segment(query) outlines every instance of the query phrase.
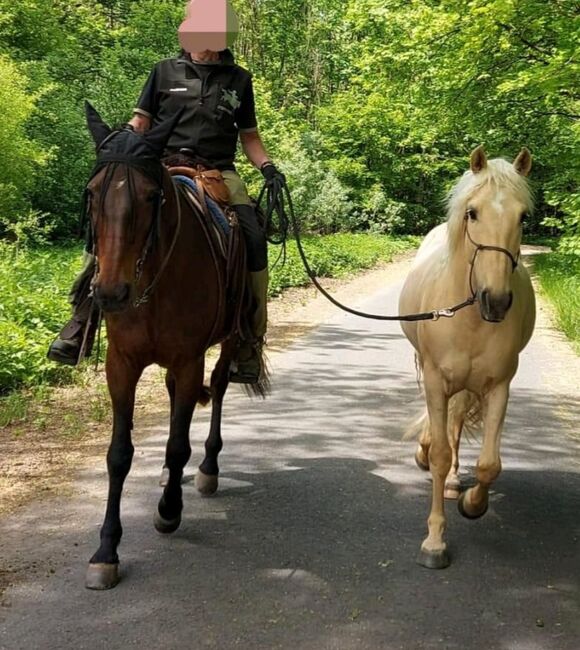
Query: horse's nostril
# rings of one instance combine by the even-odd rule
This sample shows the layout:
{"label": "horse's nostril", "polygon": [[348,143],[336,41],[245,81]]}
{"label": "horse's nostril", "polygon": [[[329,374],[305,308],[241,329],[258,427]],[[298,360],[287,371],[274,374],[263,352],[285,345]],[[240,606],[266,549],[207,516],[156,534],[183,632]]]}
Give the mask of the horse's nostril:
{"label": "horse's nostril", "polygon": [[129,297],[130,289],[130,285],[126,283],[118,286],[116,290],[116,298],[118,302],[123,303],[127,301]]}
{"label": "horse's nostril", "polygon": [[490,292],[487,290],[483,290],[481,293],[481,301],[484,308],[488,311],[489,311],[491,307],[490,300]]}

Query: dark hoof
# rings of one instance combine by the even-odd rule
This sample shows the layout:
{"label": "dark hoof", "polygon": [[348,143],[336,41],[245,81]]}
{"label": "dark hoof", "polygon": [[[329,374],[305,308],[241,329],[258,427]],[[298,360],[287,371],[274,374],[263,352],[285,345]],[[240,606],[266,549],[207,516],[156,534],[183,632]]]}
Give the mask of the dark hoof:
{"label": "dark hoof", "polygon": [[155,528],[159,533],[164,534],[170,534],[176,531],[179,527],[181,523],[181,516],[171,520],[166,520],[157,512],[154,518],[154,524]]}
{"label": "dark hoof", "polygon": [[429,471],[430,467],[428,462],[426,463],[422,460],[421,456],[424,454],[422,454],[422,450],[423,449],[419,448],[416,453],[415,456],[415,461],[418,467],[423,471]]}
{"label": "dark hoof", "polygon": [[477,513],[468,512],[465,507],[464,503],[467,492],[463,492],[459,497],[457,504],[460,514],[464,517],[471,520],[475,520],[480,518],[484,516],[488,510],[488,504],[487,502],[481,512]]}
{"label": "dark hoof", "polygon": [[120,578],[119,573],[119,564],[113,564],[97,563],[95,564],[89,564],[86,575],[85,585],[87,589],[96,590],[106,590],[114,588],[118,583]]}
{"label": "dark hoof", "polygon": [[204,473],[199,469],[195,477],[195,486],[202,496],[211,496],[215,494],[218,488],[218,475],[208,475]]}
{"label": "dark hoof", "polygon": [[421,549],[417,559],[417,563],[425,568],[438,570],[447,568],[450,564],[450,558],[447,550],[431,552]]}

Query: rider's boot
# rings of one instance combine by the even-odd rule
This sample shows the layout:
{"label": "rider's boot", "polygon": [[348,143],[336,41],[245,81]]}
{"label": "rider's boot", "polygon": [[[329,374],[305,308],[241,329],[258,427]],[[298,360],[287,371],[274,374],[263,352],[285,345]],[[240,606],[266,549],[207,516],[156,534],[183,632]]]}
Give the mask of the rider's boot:
{"label": "rider's boot", "polygon": [[[81,352],[83,357],[89,357],[93,346],[98,322],[99,312],[91,295],[91,284],[96,268],[96,261],[93,255],[85,253],[83,269],[75,281],[68,299],[73,306],[73,315],[71,320],[64,326],[59,335],[50,345],[47,356],[50,360],[67,365],[76,366],[81,360]],[[83,351],[83,340],[85,343]]]}
{"label": "rider's boot", "polygon": [[235,362],[233,363],[230,381],[234,383],[255,384],[259,382],[263,372],[263,357],[262,353],[267,326],[267,301],[269,274],[267,267],[263,270],[258,272],[252,272],[248,274],[250,290],[254,300],[255,308],[252,320],[252,338],[241,342]]}

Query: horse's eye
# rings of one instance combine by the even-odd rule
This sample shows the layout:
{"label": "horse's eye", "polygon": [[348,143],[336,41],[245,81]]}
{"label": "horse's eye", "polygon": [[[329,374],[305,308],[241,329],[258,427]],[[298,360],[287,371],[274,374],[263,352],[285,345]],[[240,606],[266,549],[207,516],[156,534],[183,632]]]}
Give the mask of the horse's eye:
{"label": "horse's eye", "polygon": [[477,219],[477,213],[475,209],[471,208],[469,208],[466,213],[466,218],[472,221],[476,221]]}

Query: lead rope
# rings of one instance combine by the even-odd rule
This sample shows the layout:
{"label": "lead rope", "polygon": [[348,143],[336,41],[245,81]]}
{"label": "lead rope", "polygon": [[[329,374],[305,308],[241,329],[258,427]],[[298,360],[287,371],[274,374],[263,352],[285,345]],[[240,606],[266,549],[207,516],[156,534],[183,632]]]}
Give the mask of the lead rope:
{"label": "lead rope", "polygon": [[[320,283],[310,265],[303,247],[298,222],[296,218],[290,193],[286,183],[266,182],[259,196],[258,205],[266,195],[267,201],[265,213],[266,221],[264,228],[267,232],[273,220],[272,218],[275,212],[279,220],[278,229],[280,235],[279,239],[274,239],[269,235],[268,242],[281,244],[285,248],[289,229],[291,225],[302,263],[310,280],[320,293],[330,302],[343,311],[362,318],[381,321],[403,321],[407,322],[428,321],[437,321],[443,318],[452,318],[459,311],[478,302],[476,294],[473,290],[472,285],[473,265],[477,254],[482,248],[476,250],[471,266],[470,279],[471,297],[453,307],[414,314],[393,316],[373,314],[357,310],[345,305],[332,296]],[[285,202],[287,202],[289,215],[286,211]]]}

